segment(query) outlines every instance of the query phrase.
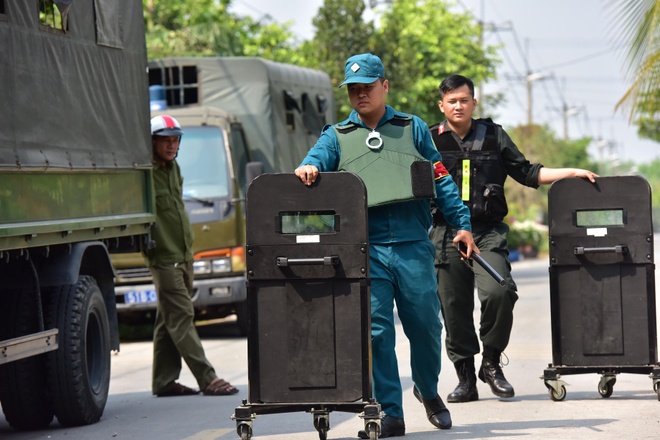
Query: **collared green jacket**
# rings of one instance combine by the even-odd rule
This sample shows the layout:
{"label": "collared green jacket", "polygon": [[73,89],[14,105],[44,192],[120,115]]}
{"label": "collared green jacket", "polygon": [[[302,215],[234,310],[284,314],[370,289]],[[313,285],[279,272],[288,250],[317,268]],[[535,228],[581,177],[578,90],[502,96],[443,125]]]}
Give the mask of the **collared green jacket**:
{"label": "collared green jacket", "polygon": [[165,166],[154,164],[154,183],[156,195],[156,221],[151,230],[151,236],[155,243],[155,247],[144,252],[150,265],[166,265],[179,263],[192,260],[193,256],[192,251],[193,233],[190,221],[184,206],[182,186],[183,180],[178,163],[173,161]]}

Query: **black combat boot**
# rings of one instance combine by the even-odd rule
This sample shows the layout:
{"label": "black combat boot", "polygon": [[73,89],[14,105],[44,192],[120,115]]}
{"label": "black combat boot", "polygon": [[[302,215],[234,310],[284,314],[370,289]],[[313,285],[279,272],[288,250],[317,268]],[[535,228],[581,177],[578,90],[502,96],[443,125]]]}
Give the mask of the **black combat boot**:
{"label": "black combat boot", "polygon": [[457,386],[453,392],[448,395],[447,401],[451,403],[456,403],[473,401],[477,401],[479,398],[476,383],[476,378],[474,357],[470,357],[458,361],[454,364],[459,381]]}
{"label": "black combat boot", "polygon": [[501,351],[493,349],[489,347],[484,347],[482,364],[478,376],[482,381],[488,384],[495,395],[502,398],[512,398],[515,394],[513,388],[504,376],[500,364]]}

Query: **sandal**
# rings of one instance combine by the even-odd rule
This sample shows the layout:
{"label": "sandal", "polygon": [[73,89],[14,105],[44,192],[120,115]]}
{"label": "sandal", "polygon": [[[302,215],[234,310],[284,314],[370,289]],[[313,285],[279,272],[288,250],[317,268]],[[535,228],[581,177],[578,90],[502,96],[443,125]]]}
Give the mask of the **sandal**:
{"label": "sandal", "polygon": [[215,379],[212,383],[207,386],[203,392],[204,395],[211,396],[218,396],[231,395],[235,394],[239,392],[239,390],[228,382],[222,379]]}
{"label": "sandal", "polygon": [[157,397],[186,396],[184,395],[197,395],[200,391],[188,387],[175,382],[165,390],[156,394]]}

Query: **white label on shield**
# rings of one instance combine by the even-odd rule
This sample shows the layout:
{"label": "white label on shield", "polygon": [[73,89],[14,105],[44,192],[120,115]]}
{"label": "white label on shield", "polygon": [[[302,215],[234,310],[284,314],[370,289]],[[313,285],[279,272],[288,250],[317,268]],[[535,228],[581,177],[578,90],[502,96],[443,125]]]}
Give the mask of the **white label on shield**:
{"label": "white label on shield", "polygon": [[603,237],[607,235],[607,228],[587,228],[586,233],[591,236],[599,237]]}
{"label": "white label on shield", "polygon": [[299,243],[319,243],[320,241],[320,235],[297,235],[296,238],[296,242]]}

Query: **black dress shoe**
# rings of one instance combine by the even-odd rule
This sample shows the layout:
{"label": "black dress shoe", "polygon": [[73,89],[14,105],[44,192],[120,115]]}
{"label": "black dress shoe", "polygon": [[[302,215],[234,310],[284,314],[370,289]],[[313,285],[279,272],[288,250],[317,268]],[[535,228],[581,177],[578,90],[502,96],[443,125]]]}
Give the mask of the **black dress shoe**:
{"label": "black dress shoe", "polygon": [[[385,415],[381,420],[381,430],[380,434],[377,438],[383,438],[401,436],[405,436],[405,423],[403,419],[393,417]],[[358,432],[358,437],[362,439],[369,439],[369,436],[364,429]]]}
{"label": "black dress shoe", "polygon": [[434,399],[429,400],[423,399],[416,387],[413,387],[413,393],[417,400],[424,405],[427,415],[428,420],[436,427],[440,429],[450,429],[452,426],[451,414],[438,394]]}

